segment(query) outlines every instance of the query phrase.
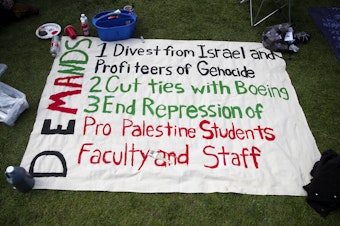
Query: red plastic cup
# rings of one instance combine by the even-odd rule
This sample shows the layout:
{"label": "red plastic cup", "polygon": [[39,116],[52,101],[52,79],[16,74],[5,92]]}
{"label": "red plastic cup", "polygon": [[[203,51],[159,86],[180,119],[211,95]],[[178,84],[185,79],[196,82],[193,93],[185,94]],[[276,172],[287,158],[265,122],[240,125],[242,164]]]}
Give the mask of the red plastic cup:
{"label": "red plastic cup", "polygon": [[71,39],[75,39],[77,36],[77,34],[73,26],[71,25],[69,25],[65,27],[65,32]]}

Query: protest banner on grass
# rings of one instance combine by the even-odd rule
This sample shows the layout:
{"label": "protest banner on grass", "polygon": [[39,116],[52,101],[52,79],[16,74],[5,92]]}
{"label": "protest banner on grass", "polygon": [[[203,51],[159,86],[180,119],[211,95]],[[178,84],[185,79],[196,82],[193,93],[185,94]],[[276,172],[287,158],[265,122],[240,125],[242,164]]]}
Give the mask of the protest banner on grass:
{"label": "protest banner on grass", "polygon": [[103,42],[97,38],[86,38],[78,37],[75,41],[63,36],[61,52],[55,60],[42,95],[35,124],[21,165],[28,169],[36,178],[35,189],[86,190],[158,193],[165,192],[199,193],[218,192],[232,192],[250,194],[305,195],[302,186],[310,182],[309,172],[320,156],[293,87],[285,68],[285,61],[257,43],[215,41],[147,40],[131,39],[114,42]]}

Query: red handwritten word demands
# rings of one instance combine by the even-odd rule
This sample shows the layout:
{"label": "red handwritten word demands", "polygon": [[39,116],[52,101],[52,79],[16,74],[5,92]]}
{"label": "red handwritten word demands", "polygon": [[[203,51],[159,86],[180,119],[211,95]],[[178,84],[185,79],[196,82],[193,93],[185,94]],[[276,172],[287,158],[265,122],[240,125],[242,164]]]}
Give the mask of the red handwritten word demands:
{"label": "red handwritten word demands", "polygon": [[82,39],[74,44],[74,46],[69,46],[67,40],[65,43],[65,48],[68,50],[59,58],[59,65],[61,69],[57,72],[64,75],[64,76],[57,77],[54,82],[54,86],[58,87],[64,87],[65,89],[61,92],[56,93],[51,95],[49,99],[53,101],[48,107],[49,110],[63,112],[61,113],[77,114],[78,109],[71,106],[67,106],[65,101],[62,99],[70,97],[81,94],[82,80],[84,73],[85,68],[81,66],[88,64],[88,54],[84,51],[77,49],[84,41],[87,45],[87,48],[90,48],[92,42],[88,39]]}

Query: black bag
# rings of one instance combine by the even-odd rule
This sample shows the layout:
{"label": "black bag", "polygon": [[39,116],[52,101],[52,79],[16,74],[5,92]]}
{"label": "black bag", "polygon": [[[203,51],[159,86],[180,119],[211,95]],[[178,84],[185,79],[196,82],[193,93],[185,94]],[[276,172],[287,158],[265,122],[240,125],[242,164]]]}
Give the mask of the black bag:
{"label": "black bag", "polygon": [[316,162],[311,172],[313,178],[309,184],[303,187],[307,191],[308,195],[306,200],[309,205],[323,217],[327,216],[330,212],[340,207],[340,155],[332,150],[326,150],[322,155],[320,161]]}

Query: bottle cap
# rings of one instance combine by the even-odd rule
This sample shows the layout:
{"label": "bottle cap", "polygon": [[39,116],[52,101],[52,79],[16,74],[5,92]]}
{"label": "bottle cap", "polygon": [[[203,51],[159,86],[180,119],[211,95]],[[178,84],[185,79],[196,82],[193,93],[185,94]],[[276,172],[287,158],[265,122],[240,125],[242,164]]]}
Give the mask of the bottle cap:
{"label": "bottle cap", "polygon": [[6,173],[12,173],[14,171],[14,167],[12,166],[8,166],[6,169]]}

